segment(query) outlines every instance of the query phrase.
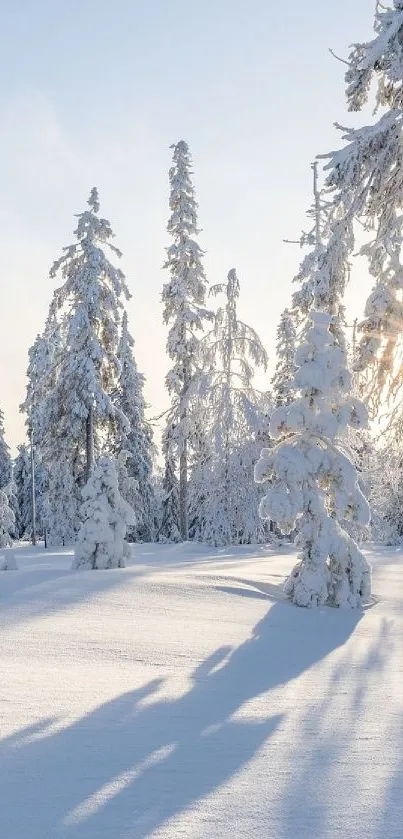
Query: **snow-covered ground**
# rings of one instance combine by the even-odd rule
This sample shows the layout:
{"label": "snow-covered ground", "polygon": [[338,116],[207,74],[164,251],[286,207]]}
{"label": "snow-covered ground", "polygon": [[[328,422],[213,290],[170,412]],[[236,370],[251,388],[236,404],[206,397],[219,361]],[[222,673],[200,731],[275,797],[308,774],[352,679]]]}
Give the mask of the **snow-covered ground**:
{"label": "snow-covered ground", "polygon": [[178,546],[141,545],[130,567],[123,570],[71,572],[71,552],[24,548],[17,549],[18,570],[0,574],[0,839],[166,839],[399,839],[403,833],[403,553],[392,548],[372,552],[374,603],[362,612],[344,612],[333,609],[302,610],[282,600],[281,584],[294,559],[284,550],[275,554],[262,548],[213,550],[190,544]]}

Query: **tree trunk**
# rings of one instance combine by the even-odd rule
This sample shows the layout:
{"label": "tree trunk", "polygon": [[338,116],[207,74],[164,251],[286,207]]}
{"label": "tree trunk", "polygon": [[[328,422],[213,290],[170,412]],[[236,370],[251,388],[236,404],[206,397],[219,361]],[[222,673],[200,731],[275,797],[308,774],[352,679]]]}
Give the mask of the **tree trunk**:
{"label": "tree trunk", "polygon": [[93,416],[93,411],[92,406],[89,410],[88,416],[86,422],[86,480],[88,481],[91,472],[93,467],[94,461],[94,439]]}

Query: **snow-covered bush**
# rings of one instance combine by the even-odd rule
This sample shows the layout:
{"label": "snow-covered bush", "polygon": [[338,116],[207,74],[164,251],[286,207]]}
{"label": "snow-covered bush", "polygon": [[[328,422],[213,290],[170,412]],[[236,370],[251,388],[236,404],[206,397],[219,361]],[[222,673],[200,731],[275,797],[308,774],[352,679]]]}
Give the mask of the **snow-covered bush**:
{"label": "snow-covered bush", "polygon": [[296,604],[301,606],[328,605],[356,607],[368,600],[371,589],[370,568],[354,541],[339,524],[344,519],[368,523],[369,507],[358,485],[355,467],[337,444],[337,439],[347,426],[360,427],[366,423],[365,409],[359,401],[348,395],[352,380],[346,366],[346,353],[335,341],[329,329],[333,318],[322,312],[311,312],[312,326],[296,354],[296,370],[294,386],[299,395],[287,406],[277,408],[272,415],[270,429],[273,439],[286,437],[274,449],[263,449],[255,470],[255,479],[259,484],[269,480],[270,486],[260,506],[261,517],[274,519],[280,526],[283,533],[289,533],[295,528],[297,532],[296,544],[299,549],[299,560],[285,584],[285,591]]}
{"label": "snow-covered bush", "polygon": [[18,570],[18,566],[16,560],[14,550],[13,552],[9,547],[5,552],[3,557],[0,557],[0,571],[7,571]]}
{"label": "snow-covered bush", "polygon": [[88,481],[82,491],[83,501],[80,512],[82,524],[78,532],[75,547],[75,558],[73,564],[73,569],[104,569],[124,567],[124,559],[128,554],[128,546],[125,540],[127,527],[134,522],[133,510],[123,498],[119,490],[118,471],[115,460],[107,458],[101,458],[97,466],[93,468]]}

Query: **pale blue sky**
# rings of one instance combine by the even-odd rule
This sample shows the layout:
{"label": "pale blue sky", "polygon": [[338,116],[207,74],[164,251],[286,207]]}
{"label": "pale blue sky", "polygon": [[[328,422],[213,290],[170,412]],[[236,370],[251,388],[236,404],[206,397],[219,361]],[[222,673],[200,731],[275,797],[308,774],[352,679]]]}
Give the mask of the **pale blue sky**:
{"label": "pale blue sky", "polygon": [[[328,46],[346,57],[349,43],[371,37],[374,0],[292,0],[276,3],[265,0],[154,0],[96,0],[18,0],[14,7],[1,0],[0,63],[0,241],[3,275],[0,314],[0,344],[2,363],[1,405],[5,413],[7,437],[13,447],[23,439],[23,422],[17,408],[24,395],[27,351],[37,332],[41,331],[54,283],[47,275],[51,263],[71,240],[75,213],[82,210],[92,185],[99,186],[102,213],[112,221],[133,298],[128,309],[140,368],[147,377],[146,396],[155,414],[166,406],[164,386],[166,332],[161,323],[160,290],[165,277],[161,269],[167,240],[169,144],[183,138],[192,150],[206,271],[211,284],[223,280],[230,267],[236,267],[241,281],[240,315],[258,330],[273,360],[275,329],[280,312],[288,302],[300,252],[282,241],[283,237],[298,238],[310,200],[312,158],[341,144],[332,123],[357,124],[357,117],[346,113],[342,65],[330,56]],[[363,272],[357,271],[349,295],[354,312],[362,304],[370,285]]]}

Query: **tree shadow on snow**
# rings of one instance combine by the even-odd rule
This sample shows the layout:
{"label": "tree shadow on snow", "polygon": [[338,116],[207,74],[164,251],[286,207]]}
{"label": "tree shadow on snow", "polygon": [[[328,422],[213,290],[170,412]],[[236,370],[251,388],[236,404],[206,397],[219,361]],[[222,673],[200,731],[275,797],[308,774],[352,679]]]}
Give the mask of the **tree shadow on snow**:
{"label": "tree shadow on snow", "polygon": [[[377,705],[368,707],[368,699],[372,686],[384,679],[390,650],[390,623],[384,619],[380,624],[378,634],[362,658],[354,648],[349,647],[338,659],[332,671],[327,688],[319,700],[313,701],[309,712],[302,720],[294,751],[291,756],[292,764],[289,778],[279,802],[279,822],[276,833],[277,839],[289,839],[300,834],[315,839],[321,839],[326,835],[340,835],[353,835],[375,837],[375,831],[379,826],[379,839],[401,839],[402,774],[396,776],[396,789],[400,790],[400,812],[399,833],[386,829],[386,811],[378,806],[375,812],[368,807],[368,792],[365,783],[370,758],[370,773],[375,778],[384,771],[383,743],[371,745],[369,741],[376,736],[379,715],[383,710]],[[397,803],[396,790],[391,787],[391,797],[396,811],[396,832],[397,826]],[[367,727],[372,714],[373,718],[368,734],[361,731],[365,719]]]}
{"label": "tree shadow on snow", "polygon": [[[157,698],[163,680],[156,680],[106,703],[73,724],[55,732],[46,730],[49,723],[33,737],[23,731],[10,742],[0,743],[0,788],[5,806],[0,807],[0,836],[15,839],[54,837],[77,839],[110,838],[145,839],[171,819],[204,798],[239,772],[274,733],[283,720],[269,691],[297,677],[347,641],[361,617],[361,613],[332,610],[301,610],[277,601],[253,629],[250,637],[237,648],[220,647],[193,671],[188,691],[175,699]],[[248,718],[245,704],[264,694],[265,714],[259,720]]]}

